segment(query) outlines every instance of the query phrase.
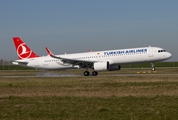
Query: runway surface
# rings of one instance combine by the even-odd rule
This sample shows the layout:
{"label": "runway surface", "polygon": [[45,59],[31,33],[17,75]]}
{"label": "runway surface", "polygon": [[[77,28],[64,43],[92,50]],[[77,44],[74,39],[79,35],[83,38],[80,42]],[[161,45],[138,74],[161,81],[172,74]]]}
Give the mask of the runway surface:
{"label": "runway surface", "polygon": [[[68,74],[36,74],[38,75],[30,76],[0,76],[0,78],[19,78],[34,77],[98,77],[96,76],[91,76],[93,75],[87,76],[82,75]],[[110,74],[104,75],[102,74],[97,76],[178,76],[178,74]]]}

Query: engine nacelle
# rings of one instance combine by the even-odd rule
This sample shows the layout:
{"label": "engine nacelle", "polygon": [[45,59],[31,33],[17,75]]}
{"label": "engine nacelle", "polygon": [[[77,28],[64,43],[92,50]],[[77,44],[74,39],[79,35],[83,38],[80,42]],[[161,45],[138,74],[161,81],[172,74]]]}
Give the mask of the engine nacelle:
{"label": "engine nacelle", "polygon": [[94,70],[98,71],[102,71],[106,70],[110,71],[119,70],[121,69],[121,66],[119,65],[110,65],[108,61],[104,62],[98,62],[94,63]]}
{"label": "engine nacelle", "polygon": [[109,68],[109,62],[98,62],[94,63],[94,70],[98,71],[102,71],[110,69]]}

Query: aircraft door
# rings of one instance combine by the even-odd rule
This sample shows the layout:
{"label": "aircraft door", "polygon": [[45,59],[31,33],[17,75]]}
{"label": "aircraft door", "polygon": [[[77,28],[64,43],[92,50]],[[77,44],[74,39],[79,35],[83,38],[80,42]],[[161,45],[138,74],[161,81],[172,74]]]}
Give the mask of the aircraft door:
{"label": "aircraft door", "polygon": [[153,57],[153,48],[151,46],[149,49],[149,57]]}
{"label": "aircraft door", "polygon": [[99,51],[96,56],[97,57],[96,60],[99,61],[100,61],[101,57],[101,55]]}
{"label": "aircraft door", "polygon": [[35,59],[35,67],[38,68],[39,66],[39,59],[37,59],[39,58]]}

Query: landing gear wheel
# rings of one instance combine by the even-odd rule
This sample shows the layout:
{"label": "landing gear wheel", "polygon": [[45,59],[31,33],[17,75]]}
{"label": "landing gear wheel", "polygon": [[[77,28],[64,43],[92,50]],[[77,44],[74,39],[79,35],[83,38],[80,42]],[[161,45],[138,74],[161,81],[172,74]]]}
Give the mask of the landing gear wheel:
{"label": "landing gear wheel", "polygon": [[93,71],[92,74],[93,76],[97,76],[98,74],[98,72],[97,71]]}
{"label": "landing gear wheel", "polygon": [[83,76],[89,76],[90,73],[87,71],[86,70],[83,74],[85,75]]}
{"label": "landing gear wheel", "polygon": [[156,70],[154,66],[154,63],[151,63],[152,71],[155,71]]}
{"label": "landing gear wheel", "polygon": [[152,71],[155,71],[157,69],[153,68],[152,67]]}

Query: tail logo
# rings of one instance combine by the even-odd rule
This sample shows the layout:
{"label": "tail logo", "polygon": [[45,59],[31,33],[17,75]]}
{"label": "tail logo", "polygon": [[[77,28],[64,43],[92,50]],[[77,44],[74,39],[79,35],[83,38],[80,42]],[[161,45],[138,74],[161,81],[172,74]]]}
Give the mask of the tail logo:
{"label": "tail logo", "polygon": [[32,53],[32,50],[29,49],[25,43],[20,44],[17,48],[17,53],[19,57],[19,58],[24,59],[25,58],[29,58]]}

